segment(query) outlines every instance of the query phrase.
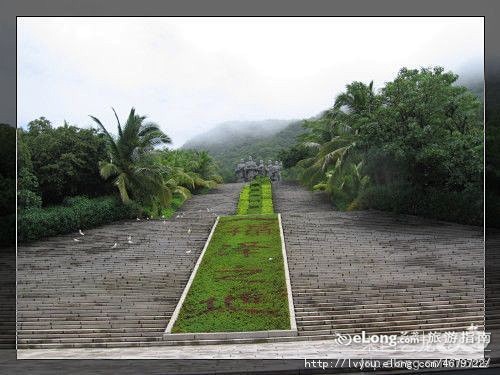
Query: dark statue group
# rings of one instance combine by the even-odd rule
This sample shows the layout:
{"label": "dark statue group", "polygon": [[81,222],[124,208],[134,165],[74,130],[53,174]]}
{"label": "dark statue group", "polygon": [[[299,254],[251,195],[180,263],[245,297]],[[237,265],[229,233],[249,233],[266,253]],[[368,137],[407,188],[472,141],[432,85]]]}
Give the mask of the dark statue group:
{"label": "dark statue group", "polygon": [[252,181],[255,177],[260,176],[268,176],[272,182],[281,181],[281,175],[282,163],[278,161],[273,162],[269,159],[267,167],[261,159],[258,165],[255,161],[254,161],[250,155],[246,163],[243,158],[237,165],[235,171],[236,176],[238,182],[247,182]]}

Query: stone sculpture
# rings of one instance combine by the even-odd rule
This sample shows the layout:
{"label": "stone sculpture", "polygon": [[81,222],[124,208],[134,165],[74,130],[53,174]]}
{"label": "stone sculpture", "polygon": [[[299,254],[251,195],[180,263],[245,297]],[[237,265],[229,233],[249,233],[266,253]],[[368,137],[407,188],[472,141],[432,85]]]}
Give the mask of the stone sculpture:
{"label": "stone sculpture", "polygon": [[254,162],[251,156],[249,156],[248,160],[245,165],[245,167],[246,181],[250,181],[254,179],[257,176],[258,172],[257,164]]}
{"label": "stone sculpture", "polygon": [[244,160],[243,158],[239,161],[241,162],[237,164],[235,171],[236,177],[238,182],[241,182],[246,181],[245,167],[246,165]]}
{"label": "stone sculpture", "polygon": [[258,167],[258,175],[261,176],[266,176],[266,168],[264,164],[263,160],[260,160]]}
{"label": "stone sculpture", "polygon": [[273,163],[270,159],[266,167],[263,160],[260,160],[258,165],[253,160],[251,156],[249,156],[248,161],[245,162],[242,158],[235,168],[236,177],[238,182],[247,182],[252,181],[255,177],[260,176],[268,176],[273,182],[281,180],[282,161],[276,161]]}

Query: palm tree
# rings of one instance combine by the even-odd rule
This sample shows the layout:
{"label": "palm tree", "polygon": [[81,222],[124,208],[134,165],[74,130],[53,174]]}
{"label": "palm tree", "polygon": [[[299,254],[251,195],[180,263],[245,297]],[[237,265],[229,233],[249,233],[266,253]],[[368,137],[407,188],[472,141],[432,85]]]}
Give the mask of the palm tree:
{"label": "palm tree", "polygon": [[169,172],[169,177],[179,185],[191,190],[195,190],[201,188],[211,188],[222,181],[221,177],[217,175],[216,166],[213,160],[206,151],[182,150],[169,150],[162,153],[162,163]]}
{"label": "palm tree", "polygon": [[359,192],[365,188],[369,182],[369,178],[362,174],[363,165],[361,161],[358,129],[364,125],[370,123],[373,118],[372,114],[379,104],[379,98],[375,95],[372,81],[367,85],[360,82],[354,82],[346,86],[346,91],[337,96],[333,107],[322,114],[321,118],[306,122],[305,127],[310,130],[302,137],[303,145],[316,150],[315,156],[302,160],[297,164],[303,168],[301,177],[302,181],[314,189],[328,191],[335,201],[346,207],[356,203]]}
{"label": "palm tree", "polygon": [[114,178],[114,184],[117,188],[123,202],[127,203],[133,200],[146,204],[156,201],[160,207],[167,207],[172,196],[172,187],[167,184],[163,177],[165,172],[163,167],[155,161],[155,148],[161,145],[171,143],[171,139],[154,123],[145,121],[147,117],[137,115],[133,107],[123,128],[114,108],[113,111],[118,125],[118,137],[113,137],[107,130],[98,118],[90,116],[99,126],[106,136],[109,150],[109,160],[99,161],[100,175],[105,179]]}
{"label": "palm tree", "polygon": [[313,125],[313,130],[304,137],[303,145],[315,149],[316,153],[313,157],[302,160],[298,165],[305,168],[301,179],[311,186],[318,184],[317,183],[325,180],[326,174],[333,165],[337,170],[343,167],[347,159],[357,145],[358,133],[356,129],[347,122],[343,113],[336,109],[332,109],[324,114],[320,120]]}
{"label": "palm tree", "polygon": [[344,108],[351,114],[358,115],[362,115],[367,113],[371,113],[377,104],[377,98],[373,89],[373,80],[367,85],[361,82],[356,81],[346,86],[346,91],[338,95],[335,101],[334,108],[339,110]]}

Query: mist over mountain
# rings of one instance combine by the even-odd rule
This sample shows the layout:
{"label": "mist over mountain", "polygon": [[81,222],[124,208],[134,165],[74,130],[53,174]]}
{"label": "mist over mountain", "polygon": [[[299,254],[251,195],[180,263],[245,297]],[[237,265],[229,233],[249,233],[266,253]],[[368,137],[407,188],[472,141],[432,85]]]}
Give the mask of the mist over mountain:
{"label": "mist over mountain", "polygon": [[254,121],[229,121],[222,123],[203,133],[195,136],[187,141],[183,146],[183,148],[196,148],[216,145],[221,144],[226,144],[228,140],[231,142],[247,140],[248,139],[260,139],[264,137],[273,135],[290,124],[291,120],[270,120]]}
{"label": "mist over mountain", "polygon": [[468,64],[458,69],[456,73],[460,76],[459,77],[456,83],[466,87],[476,95],[484,102],[484,68],[482,62],[476,61]]}
{"label": "mist over mountain", "polygon": [[247,158],[251,155],[255,161],[263,160],[276,159],[278,153],[281,149],[291,147],[296,141],[296,136],[304,131],[299,120],[263,120],[261,121],[232,121],[223,123],[204,133],[194,137],[185,143],[182,148],[187,149],[204,150],[214,157],[220,168],[221,173],[225,181],[235,181],[234,168],[241,158]]}

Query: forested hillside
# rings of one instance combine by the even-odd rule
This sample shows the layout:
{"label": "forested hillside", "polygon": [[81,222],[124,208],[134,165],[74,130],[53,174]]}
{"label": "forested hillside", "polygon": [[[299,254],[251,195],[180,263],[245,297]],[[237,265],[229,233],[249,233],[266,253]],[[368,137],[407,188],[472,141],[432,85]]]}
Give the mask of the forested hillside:
{"label": "forested hillside", "polygon": [[296,143],[296,137],[304,131],[300,121],[280,120],[265,120],[261,121],[245,122],[241,121],[225,123],[202,135],[196,137],[188,141],[182,148],[185,149],[206,150],[214,159],[220,167],[220,173],[226,182],[234,181],[235,177],[234,173],[234,169],[236,165],[241,158],[251,156],[257,161],[261,160],[277,159],[280,150],[287,149]]}

